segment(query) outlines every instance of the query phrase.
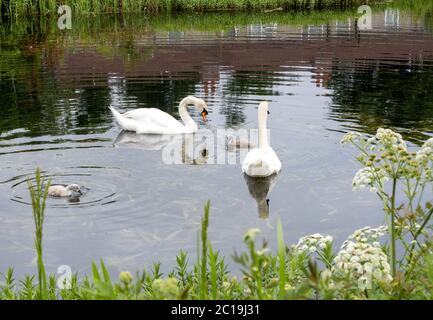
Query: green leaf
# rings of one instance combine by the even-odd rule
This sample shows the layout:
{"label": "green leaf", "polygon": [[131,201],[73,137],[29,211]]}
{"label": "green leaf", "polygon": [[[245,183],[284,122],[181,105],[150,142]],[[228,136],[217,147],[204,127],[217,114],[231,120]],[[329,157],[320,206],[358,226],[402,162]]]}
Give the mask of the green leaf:
{"label": "green leaf", "polygon": [[102,259],[100,261],[101,268],[104,278],[105,282],[110,282],[111,284],[111,280],[107,269],[106,268],[104,263]]}
{"label": "green leaf", "polygon": [[99,272],[96,264],[94,263],[96,262],[92,262],[92,268],[93,280],[96,284],[96,282],[101,280]]}

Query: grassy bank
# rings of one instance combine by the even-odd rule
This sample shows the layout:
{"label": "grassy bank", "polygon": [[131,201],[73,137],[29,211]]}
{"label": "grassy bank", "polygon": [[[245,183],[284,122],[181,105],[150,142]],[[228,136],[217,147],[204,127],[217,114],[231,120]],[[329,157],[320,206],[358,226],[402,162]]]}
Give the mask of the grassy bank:
{"label": "grassy bank", "polygon": [[166,275],[162,274],[158,262],[149,270],[144,270],[133,275],[127,271],[121,272],[116,280],[112,280],[103,261],[92,263],[92,275],[80,277],[76,274],[69,278],[50,276],[45,271],[43,255],[43,230],[48,182],[37,169],[35,184],[29,183],[35,226],[35,245],[37,256],[37,276],[28,275],[20,281],[14,280],[13,269],[7,270],[0,281],[0,299],[433,299],[433,263],[432,222],[433,208],[431,194],[425,193],[433,186],[433,138],[428,140],[418,151],[409,150],[399,134],[387,129],[379,129],[374,136],[365,137],[357,133],[347,133],[340,142],[357,148],[361,152],[356,159],[363,167],[355,174],[352,185],[354,189],[366,188],[375,193],[383,204],[383,212],[386,224],[375,228],[365,227],[354,232],[339,248],[335,248],[332,236],[315,234],[303,237],[294,245],[286,246],[281,221],[276,222],[277,251],[271,252],[264,241],[258,246],[259,229],[248,229],[243,238],[247,250],[242,253],[236,253],[231,257],[239,266],[242,273],[241,278],[229,272],[225,258],[213,247],[208,237],[208,230],[210,223],[210,203],[206,204],[198,237],[196,263],[191,263],[188,253],[181,251],[176,258],[176,266]]}
{"label": "grassy bank", "polygon": [[73,12],[78,14],[126,12],[130,13],[135,12],[147,12],[151,13],[179,11],[194,11],[198,12],[209,11],[232,10],[279,10],[298,9],[345,8],[349,6],[377,2],[381,2],[376,0],[267,0],[83,0],[79,1],[47,0],[30,1],[24,0],[0,0],[3,15],[14,18],[41,15],[55,14],[59,5],[66,4],[70,5]]}

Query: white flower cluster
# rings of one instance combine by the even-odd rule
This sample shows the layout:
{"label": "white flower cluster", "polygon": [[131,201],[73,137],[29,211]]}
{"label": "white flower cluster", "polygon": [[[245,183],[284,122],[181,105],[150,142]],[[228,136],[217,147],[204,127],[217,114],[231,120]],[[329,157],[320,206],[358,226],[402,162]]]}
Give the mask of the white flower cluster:
{"label": "white flower cluster", "polygon": [[391,270],[386,256],[380,248],[369,243],[346,241],[334,260],[333,271],[358,281],[358,285],[361,290],[370,288],[373,281],[384,283],[388,283],[392,281]]}
{"label": "white flower cluster", "polygon": [[429,160],[433,160],[433,138],[431,138],[426,141],[416,155],[416,160],[419,161]]}
{"label": "white flower cluster", "polygon": [[[350,240],[361,243],[369,243],[376,247],[380,247],[380,243],[378,241],[379,238],[383,236],[387,233],[388,227],[386,226],[380,226],[376,228],[372,228],[369,226],[367,226],[357,230],[351,235],[347,238]],[[343,248],[346,246],[346,242],[345,242],[342,247]]]}
{"label": "white flower cluster", "polygon": [[428,147],[433,148],[433,138],[428,139],[423,145],[422,148],[424,148]]}
{"label": "white flower cluster", "polygon": [[375,138],[377,142],[380,142],[384,144],[389,144],[401,146],[405,148],[406,148],[406,144],[401,135],[400,134],[395,132],[390,129],[379,128],[374,138]]}
{"label": "white flower cluster", "polygon": [[320,249],[324,249],[328,243],[332,243],[333,239],[331,236],[324,236],[320,234],[316,233],[311,235],[305,236],[301,238],[300,239],[295,247],[295,252],[300,253],[304,252],[309,253],[313,253]]}
{"label": "white flower cluster", "polygon": [[347,132],[342,138],[340,142],[343,145],[353,141],[354,140],[361,137],[361,134],[356,132]]}
{"label": "white flower cluster", "polygon": [[364,188],[369,187],[371,192],[376,192],[378,191],[375,185],[375,181],[379,180],[382,184],[388,179],[384,170],[379,169],[375,169],[370,167],[366,167],[359,170],[355,175],[352,182],[352,186],[353,190],[363,189]]}

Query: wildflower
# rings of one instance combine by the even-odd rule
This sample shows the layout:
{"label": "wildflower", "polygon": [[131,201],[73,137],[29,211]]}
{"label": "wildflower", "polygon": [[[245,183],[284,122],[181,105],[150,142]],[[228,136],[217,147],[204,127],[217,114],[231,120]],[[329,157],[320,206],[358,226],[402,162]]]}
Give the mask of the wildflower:
{"label": "wildflower", "polygon": [[161,298],[166,299],[172,300],[177,298],[179,294],[179,289],[177,285],[177,279],[173,278],[174,277],[170,277],[166,279],[157,279],[153,281],[152,286],[153,291],[155,295]]}
{"label": "wildflower", "polygon": [[[366,226],[353,232],[348,238],[350,240],[361,243],[370,243],[375,247],[380,247],[380,243],[376,240],[386,234],[388,229],[387,226],[380,226],[376,228],[371,228],[370,226]],[[345,244],[342,245],[345,246]]]}
{"label": "wildflower", "polygon": [[312,235],[302,237],[298,242],[298,243],[295,247],[295,252],[300,253],[304,252],[309,253],[313,253],[317,251],[319,249],[324,249],[328,244],[332,243],[333,239],[331,236],[324,236],[320,234],[317,233]]}
{"label": "wildflower", "polygon": [[371,192],[376,192],[379,190],[375,187],[375,183],[378,182],[382,184],[388,179],[385,172],[381,169],[377,170],[371,167],[366,167],[359,170],[355,175],[352,182],[352,186],[353,190],[363,189],[364,188],[369,187]]}
{"label": "wildflower", "polygon": [[387,259],[387,257],[381,249],[369,243],[346,241],[334,259],[333,272],[337,272],[354,280],[357,280],[360,289],[364,289],[369,288],[372,280],[379,282],[388,283],[392,280],[390,268]]}
{"label": "wildflower", "polygon": [[328,269],[324,269],[321,273],[320,275],[322,279],[322,280],[326,281],[332,278],[332,272]]}
{"label": "wildflower", "polygon": [[133,277],[131,273],[127,271],[122,271],[119,275],[119,280],[124,283],[126,284],[130,284],[128,283],[132,282]]}
{"label": "wildflower", "polygon": [[254,241],[256,236],[260,233],[260,229],[256,228],[252,228],[247,231],[244,236],[244,242]]}
{"label": "wildflower", "polygon": [[423,162],[423,161],[432,159],[433,154],[433,150],[431,147],[427,146],[425,147],[423,146],[416,154],[416,161]]}
{"label": "wildflower", "polygon": [[356,139],[359,139],[361,136],[361,134],[357,132],[349,132],[345,134],[341,140],[340,143],[344,145],[345,144],[350,143],[348,142],[352,142]]}
{"label": "wildflower", "polygon": [[422,148],[425,148],[430,147],[428,148],[433,148],[433,138],[429,138],[423,145]]}
{"label": "wildflower", "polygon": [[406,144],[399,133],[397,133],[389,129],[379,128],[375,136],[376,141],[384,145],[389,146],[400,147],[404,150],[406,150]]}

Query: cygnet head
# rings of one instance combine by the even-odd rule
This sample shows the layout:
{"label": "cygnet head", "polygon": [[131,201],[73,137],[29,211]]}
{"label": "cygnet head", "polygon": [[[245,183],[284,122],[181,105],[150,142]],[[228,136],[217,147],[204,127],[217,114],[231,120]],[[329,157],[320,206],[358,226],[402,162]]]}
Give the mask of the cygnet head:
{"label": "cygnet head", "polygon": [[82,192],[80,186],[77,184],[71,184],[66,187],[67,190],[72,192],[72,195],[82,195]]}
{"label": "cygnet head", "polygon": [[226,143],[229,145],[235,143],[235,139],[236,139],[233,135],[229,134],[227,134],[226,137]]}

